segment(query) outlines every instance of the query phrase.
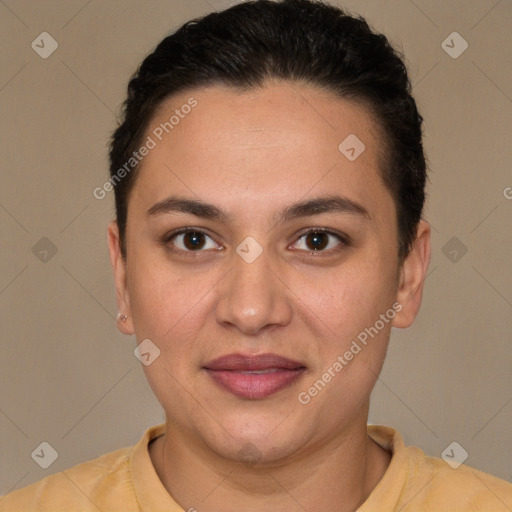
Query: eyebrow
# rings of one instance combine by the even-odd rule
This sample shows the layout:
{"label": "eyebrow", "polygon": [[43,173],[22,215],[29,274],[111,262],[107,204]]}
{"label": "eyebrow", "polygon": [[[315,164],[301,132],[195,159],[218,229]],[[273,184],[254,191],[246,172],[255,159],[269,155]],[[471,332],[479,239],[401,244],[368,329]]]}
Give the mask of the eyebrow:
{"label": "eyebrow", "polygon": [[[336,195],[330,195],[296,203],[287,207],[277,215],[276,224],[283,223],[290,220],[298,218],[317,215],[325,213],[338,213],[356,215],[363,217],[367,219],[371,219],[370,215],[364,207],[356,202],[344,197]],[[222,210],[214,205],[199,200],[186,198],[175,196],[171,196],[156,203],[146,212],[149,217],[162,214],[179,212],[186,213],[205,219],[216,220],[226,225],[232,219],[232,215],[226,213]]]}

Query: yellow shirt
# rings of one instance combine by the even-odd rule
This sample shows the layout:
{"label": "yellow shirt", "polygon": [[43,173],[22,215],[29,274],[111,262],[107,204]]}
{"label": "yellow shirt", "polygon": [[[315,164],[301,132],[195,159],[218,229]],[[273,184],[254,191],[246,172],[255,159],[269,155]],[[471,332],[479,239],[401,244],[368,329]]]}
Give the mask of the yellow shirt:
{"label": "yellow shirt", "polygon": [[[184,512],[168,493],[159,478],[152,464],[148,450],[148,442],[164,433],[165,423],[148,428],[136,446],[122,448],[43,479],[33,484],[0,497],[0,512]],[[400,433],[389,427],[373,425],[367,427],[369,436],[393,454],[387,471],[366,502],[359,508],[357,512],[388,512],[393,511],[416,512],[510,512],[512,508],[512,484],[464,465],[454,469],[441,459],[426,456],[423,451],[415,447],[405,447]]]}

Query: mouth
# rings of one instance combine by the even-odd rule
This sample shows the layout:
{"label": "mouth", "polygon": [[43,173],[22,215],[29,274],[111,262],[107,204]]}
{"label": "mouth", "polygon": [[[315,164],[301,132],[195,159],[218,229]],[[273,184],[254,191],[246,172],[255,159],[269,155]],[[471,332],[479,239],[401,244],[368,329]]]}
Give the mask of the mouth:
{"label": "mouth", "polygon": [[252,400],[263,399],[289,386],[301,377],[307,369],[302,363],[273,354],[263,354],[256,356],[248,356],[241,354],[230,354],[208,362],[203,367],[217,385],[238,397]]}

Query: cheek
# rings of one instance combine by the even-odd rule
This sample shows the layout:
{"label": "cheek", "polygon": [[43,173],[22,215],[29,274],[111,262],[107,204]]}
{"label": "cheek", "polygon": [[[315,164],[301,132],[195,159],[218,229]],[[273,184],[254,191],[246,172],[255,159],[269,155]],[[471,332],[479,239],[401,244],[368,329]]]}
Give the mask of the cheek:
{"label": "cheek", "polygon": [[193,340],[196,332],[200,327],[216,284],[222,276],[219,272],[192,271],[171,264],[164,256],[146,254],[133,259],[134,263],[128,270],[128,283],[131,309],[136,333],[138,339],[150,338],[160,347],[168,349],[175,345],[187,347]]}
{"label": "cheek", "polygon": [[317,359],[310,379],[306,380],[301,399],[311,401],[310,413],[321,417],[325,425],[335,426],[341,417],[347,417],[367,401],[382,368],[386,353],[391,329],[391,321],[395,313],[393,288],[396,277],[384,259],[380,260],[373,254],[371,258],[359,258],[357,262],[347,266],[323,281],[323,287],[312,287],[303,295],[308,298],[304,310],[318,331],[314,352]]}
{"label": "cheek", "polygon": [[[195,376],[203,351],[209,345],[203,329],[206,316],[206,310],[210,307],[211,293],[217,279],[213,275],[202,272],[182,272],[162,261],[148,256],[132,267],[130,289],[130,300],[138,343],[145,339],[149,339],[161,350],[159,355],[150,365],[142,367],[146,378],[156,397],[166,411],[181,410],[185,409],[191,396],[201,396],[194,379],[190,379],[191,374]],[[203,350],[196,350],[199,343]]]}
{"label": "cheek", "polygon": [[327,273],[318,270],[316,274],[297,273],[298,279],[295,287],[301,292],[297,294],[303,304],[303,313],[324,332],[327,339],[332,339],[335,345],[339,344],[339,340],[346,340],[355,336],[362,330],[374,324],[381,314],[391,307],[394,301],[394,293],[396,274],[389,269],[393,268],[387,258],[380,258],[372,251],[367,251],[368,255],[361,253]]}

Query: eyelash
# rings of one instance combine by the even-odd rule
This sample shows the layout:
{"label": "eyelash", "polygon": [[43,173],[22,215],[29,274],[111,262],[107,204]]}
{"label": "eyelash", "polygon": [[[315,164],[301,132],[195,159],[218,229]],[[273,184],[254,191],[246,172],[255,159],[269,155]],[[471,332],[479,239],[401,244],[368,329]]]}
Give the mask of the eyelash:
{"label": "eyelash", "polygon": [[[351,245],[350,237],[344,234],[334,232],[325,228],[309,228],[298,236],[297,242],[309,234],[323,233],[337,238],[340,243],[336,248],[316,251],[312,250],[298,250],[301,252],[305,252],[307,255],[312,256],[323,253],[330,253],[334,251],[339,251],[343,248]],[[208,251],[201,249],[194,251],[179,249],[173,246],[169,246],[169,242],[178,235],[192,233],[200,234],[212,239],[208,234],[198,229],[193,228],[185,228],[166,234],[162,239],[162,244],[171,252],[184,254],[188,256],[195,257],[199,256],[199,254]]]}

